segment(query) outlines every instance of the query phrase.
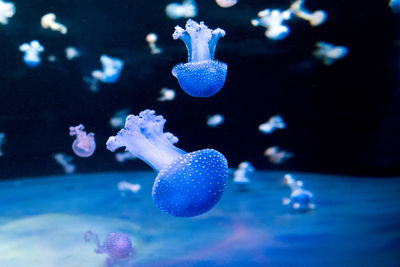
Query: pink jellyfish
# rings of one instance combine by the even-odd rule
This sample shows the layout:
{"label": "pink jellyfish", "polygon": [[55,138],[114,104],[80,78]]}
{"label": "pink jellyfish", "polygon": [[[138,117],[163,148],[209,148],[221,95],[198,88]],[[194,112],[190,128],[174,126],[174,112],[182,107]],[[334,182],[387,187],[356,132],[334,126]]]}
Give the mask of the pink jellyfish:
{"label": "pink jellyfish", "polygon": [[94,153],[96,146],[94,138],[94,133],[90,133],[88,134],[84,131],[84,127],[82,124],[78,124],[80,125],[74,127],[72,126],[69,128],[70,132],[70,136],[72,136],[76,135],[76,139],[74,141],[72,145],[72,148],[74,152],[77,156],[84,157],[89,157]]}

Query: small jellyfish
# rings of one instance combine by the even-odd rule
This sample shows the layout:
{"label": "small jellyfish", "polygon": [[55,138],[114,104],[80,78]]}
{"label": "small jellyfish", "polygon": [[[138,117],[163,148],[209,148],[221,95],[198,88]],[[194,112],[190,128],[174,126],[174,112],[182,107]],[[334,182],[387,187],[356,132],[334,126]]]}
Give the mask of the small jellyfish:
{"label": "small jellyfish", "polygon": [[48,61],[53,63],[54,62],[58,61],[57,60],[57,57],[54,55],[49,55],[47,58]]}
{"label": "small jellyfish", "polygon": [[287,126],[286,125],[281,116],[277,115],[276,116],[272,116],[268,121],[260,125],[259,126],[259,131],[260,131],[265,134],[269,134],[273,132],[276,129],[283,129]]}
{"label": "small jellyfish", "polygon": [[122,163],[126,161],[126,160],[133,159],[137,159],[137,157],[133,155],[128,151],[124,151],[126,152],[119,152],[115,154],[115,159],[116,157],[117,162]]}
{"label": "small jellyfish", "polygon": [[92,77],[104,83],[112,83],[116,82],[119,78],[120,77],[120,73],[124,65],[124,61],[120,59],[116,58],[113,58],[106,55],[102,55],[100,58],[100,62],[102,63],[103,70],[94,70],[92,73]]}
{"label": "small jellyfish", "polygon": [[29,43],[25,43],[19,46],[19,50],[24,53],[23,59],[25,64],[28,66],[33,68],[38,66],[41,62],[40,53],[44,51],[44,47],[36,40],[34,40]]}
{"label": "small jellyfish", "polygon": [[130,110],[128,109],[121,109],[123,110],[118,110],[114,113],[113,117],[109,120],[110,126],[114,128],[121,128],[123,127],[125,123],[125,119],[129,114]]}
{"label": "small jellyfish", "polygon": [[389,6],[392,10],[393,12],[397,14],[398,13],[400,13],[400,0],[390,0],[389,2]]}
{"label": "small jellyfish", "polygon": [[84,233],[84,241],[94,243],[96,246],[95,253],[100,254],[106,253],[109,256],[106,260],[106,266],[110,267],[115,266],[132,266],[133,262],[133,250],[131,238],[127,235],[123,233],[117,232],[112,232],[108,233],[104,240],[103,244],[101,244],[97,235],[89,230]]}
{"label": "small jellyfish", "polygon": [[195,17],[197,14],[197,6],[195,1],[193,0],[184,0],[182,4],[181,4],[174,2],[167,5],[165,11],[168,17],[172,19],[188,18]]}
{"label": "small jellyfish", "polygon": [[290,20],[292,12],[289,10],[282,11],[278,9],[266,9],[258,12],[258,19],[251,20],[251,24],[254,26],[262,26],[266,28],[265,36],[273,40],[280,40],[285,38],[289,35],[290,30],[288,26],[282,24],[284,20]]}
{"label": "small jellyfish", "polygon": [[8,24],[10,18],[15,14],[16,10],[15,4],[11,2],[7,2],[0,0],[0,23],[4,25]]}
{"label": "small jellyfish", "polygon": [[73,159],[71,156],[68,156],[63,153],[56,153],[58,154],[54,154],[53,157],[56,161],[58,163],[64,168],[64,172],[68,174],[74,173],[76,169],[75,165],[71,163]]}
{"label": "small jellyfish", "polygon": [[88,134],[84,131],[84,127],[82,124],[78,124],[80,125],[74,127],[72,126],[69,128],[70,132],[70,136],[77,136],[72,145],[72,148],[75,154],[80,157],[90,157],[94,152],[96,148],[96,145],[94,137],[94,133],[90,133]]}
{"label": "small jellyfish", "polygon": [[157,48],[156,42],[158,39],[158,38],[157,34],[153,33],[149,33],[146,37],[146,41],[148,44],[152,55],[153,54],[158,54],[162,53],[162,49],[158,47]]}
{"label": "small jellyfish", "polygon": [[118,148],[123,147],[130,152],[159,172],[153,185],[152,196],[155,203],[161,210],[171,215],[181,217],[188,217],[200,215],[210,210],[220,199],[224,191],[228,172],[228,166],[225,157],[218,151],[211,149],[205,149],[187,153],[173,145],[178,142],[178,138],[169,132],[164,133],[163,128],[166,121],[162,116],[156,116],[155,111],[149,110],[143,110],[138,116],[130,115],[126,118],[125,128],[121,129],[116,136],[111,136],[106,143],[107,149],[113,152]]}
{"label": "small jellyfish", "polygon": [[74,60],[72,59],[76,58],[80,56],[80,53],[78,49],[72,46],[67,46],[69,47],[66,47],[64,51],[65,51],[66,58],[69,60]]}
{"label": "small jellyfish", "polygon": [[291,193],[290,198],[283,198],[282,201],[283,205],[288,205],[290,204],[293,209],[297,211],[308,211],[314,209],[315,209],[315,204],[313,202],[313,193],[303,188],[304,185],[302,181],[298,180],[296,181],[291,174],[287,174],[285,175],[284,176],[284,183],[290,187],[291,191]]}
{"label": "small jellyfish", "polygon": [[246,190],[251,181],[250,177],[254,174],[255,170],[255,169],[250,162],[246,161],[240,163],[237,170],[235,170],[233,180],[234,184],[236,185],[239,190]]}
{"label": "small jellyfish", "polygon": [[164,87],[160,90],[160,94],[161,96],[156,100],[162,102],[167,101],[171,101],[175,99],[176,94],[174,90]]}
{"label": "small jellyfish", "polygon": [[41,25],[43,29],[51,29],[51,30],[60,32],[62,34],[66,34],[68,30],[67,31],[67,27],[60,23],[56,22],[56,15],[53,13],[49,13],[42,16],[41,21]]}
{"label": "small jellyfish", "polygon": [[216,2],[220,7],[224,8],[228,8],[233,6],[237,4],[238,0],[216,0]]}
{"label": "small jellyfish", "polygon": [[186,24],[185,29],[178,26],[175,27],[175,31],[173,35],[174,40],[181,39],[186,45],[188,52],[188,63],[181,63],[173,67],[172,74],[177,78],[180,85],[183,90],[190,95],[196,97],[208,97],[217,93],[224,85],[227,72],[227,64],[225,63],[214,60],[214,54],[218,39],[225,35],[225,31],[219,28],[212,30],[207,27],[203,22],[198,23],[189,19]]}
{"label": "small jellyfish", "polygon": [[89,89],[93,92],[98,92],[99,90],[99,80],[95,78],[86,76],[84,78],[83,76],[83,81],[87,84],[89,85]]}
{"label": "small jellyfish", "polygon": [[347,55],[348,51],[347,47],[341,46],[336,46],[332,44],[325,42],[320,41],[316,43],[316,49],[313,53],[313,54],[316,58],[320,60],[326,65],[331,65],[337,60],[342,58]]}
{"label": "small jellyfish", "polygon": [[119,181],[117,185],[119,192],[120,190],[121,196],[125,196],[126,192],[130,192],[134,194],[138,193],[141,189],[141,185],[139,184],[133,184],[126,181]]}
{"label": "small jellyfish", "polygon": [[214,114],[216,115],[209,116],[207,120],[207,124],[209,127],[213,127],[213,128],[218,126],[224,122],[224,116],[220,114]]}
{"label": "small jellyfish", "polygon": [[2,151],[2,147],[4,144],[6,140],[6,134],[2,132],[0,132],[0,157],[4,155],[4,152]]}
{"label": "small jellyfish", "polygon": [[296,0],[295,2],[291,4],[290,9],[295,16],[308,21],[309,22],[311,26],[316,26],[320,25],[326,21],[327,15],[325,11],[319,10],[316,11],[312,13],[308,12],[307,10],[302,7],[304,3],[304,0]]}
{"label": "small jellyfish", "polygon": [[285,151],[284,150],[280,151],[278,146],[274,146],[266,149],[264,153],[264,156],[267,156],[270,162],[274,164],[282,164],[284,161],[293,157],[293,153]]}

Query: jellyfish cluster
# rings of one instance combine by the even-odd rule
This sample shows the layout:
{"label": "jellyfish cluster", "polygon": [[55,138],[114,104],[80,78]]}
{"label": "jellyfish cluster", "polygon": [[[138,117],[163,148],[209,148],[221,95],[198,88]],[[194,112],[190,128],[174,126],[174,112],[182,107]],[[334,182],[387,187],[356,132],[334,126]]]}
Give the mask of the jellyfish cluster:
{"label": "jellyfish cluster", "polygon": [[94,137],[94,133],[90,133],[88,134],[84,131],[84,127],[81,123],[77,126],[71,126],[69,129],[70,133],[69,131],[70,136],[77,136],[72,145],[72,148],[75,154],[80,157],[90,157],[94,152],[96,148],[96,145]]}
{"label": "jellyfish cluster", "polygon": [[251,177],[254,175],[255,169],[250,162],[246,161],[244,161],[239,164],[237,169],[234,172],[233,182],[237,187],[240,190],[246,190],[251,182]]}
{"label": "jellyfish cluster", "polygon": [[300,211],[307,211],[315,209],[315,205],[313,202],[313,193],[305,189],[304,188],[304,184],[302,181],[294,179],[292,175],[288,174],[284,175],[284,182],[291,190],[290,198],[283,198],[282,201],[283,205],[289,205],[291,206],[293,210]]}
{"label": "jellyfish cluster", "polygon": [[120,59],[116,58],[113,58],[106,55],[101,55],[100,60],[101,63],[103,68],[102,70],[95,70],[91,73],[93,78],[104,83],[115,83],[119,78],[124,65],[124,61]]}
{"label": "jellyfish cluster", "polygon": [[44,47],[36,40],[34,40],[29,43],[23,43],[23,44],[19,46],[19,50],[24,53],[23,60],[25,64],[29,67],[34,68],[38,66],[41,62],[41,60],[40,53],[44,51]]}
{"label": "jellyfish cluster", "polygon": [[65,173],[70,174],[74,173],[76,171],[76,167],[73,163],[72,165],[73,158],[70,156],[65,155],[67,154],[61,153],[57,153],[53,155],[54,160],[63,167]]}
{"label": "jellyfish cluster", "polygon": [[286,125],[281,116],[277,115],[276,116],[272,116],[268,121],[260,125],[259,126],[259,131],[260,131],[265,134],[270,134],[276,130],[277,129],[285,129],[286,127]]}
{"label": "jellyfish cluster", "polygon": [[346,56],[348,52],[347,48],[343,46],[336,46],[332,44],[325,42],[320,41],[316,43],[316,48],[313,54],[317,59],[321,60],[324,64],[328,66],[333,64],[336,61]]}
{"label": "jellyfish cluster", "polygon": [[0,23],[4,25],[8,24],[9,23],[9,19],[15,15],[16,9],[15,4],[11,2],[8,2],[0,0]]}
{"label": "jellyfish cluster", "polygon": [[185,18],[191,18],[196,16],[198,11],[197,10],[197,6],[195,0],[183,0],[182,4],[174,2],[167,5],[165,9],[166,15],[170,18],[176,20],[176,19]]}
{"label": "jellyfish cluster", "polygon": [[62,34],[66,34],[68,31],[67,27],[64,25],[58,22],[56,22],[56,15],[53,13],[49,13],[42,16],[41,21],[41,25],[43,29],[51,29],[51,30],[60,32]]}
{"label": "jellyfish cluster", "polygon": [[220,114],[214,114],[216,115],[209,116],[207,120],[207,125],[210,127],[214,128],[220,125],[224,122],[224,116]]}

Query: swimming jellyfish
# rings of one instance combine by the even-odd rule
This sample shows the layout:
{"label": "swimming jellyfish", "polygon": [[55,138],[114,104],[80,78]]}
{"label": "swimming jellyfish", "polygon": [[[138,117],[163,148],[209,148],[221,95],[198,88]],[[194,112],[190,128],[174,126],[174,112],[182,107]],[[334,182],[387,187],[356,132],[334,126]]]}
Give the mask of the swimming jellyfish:
{"label": "swimming jellyfish", "polygon": [[274,146],[266,149],[264,153],[264,156],[267,156],[270,162],[274,164],[280,164],[284,162],[284,161],[293,157],[293,153],[282,150],[280,152],[280,150],[278,146]]}
{"label": "swimming jellyfish", "polygon": [[103,70],[94,70],[92,73],[92,77],[97,80],[99,80],[104,83],[112,83],[116,82],[119,78],[120,77],[120,73],[124,65],[124,61],[120,59],[116,58],[113,58],[106,55],[102,55],[100,58],[100,62],[102,63]]}
{"label": "swimming jellyfish", "polygon": [[209,127],[213,127],[213,128],[218,126],[224,122],[224,116],[220,114],[214,114],[216,115],[209,116],[207,120],[207,124]]}
{"label": "swimming jellyfish", "polygon": [[296,0],[295,2],[291,4],[290,9],[295,16],[308,21],[309,22],[311,26],[316,26],[320,25],[326,21],[327,15],[325,11],[319,10],[316,11],[312,13],[309,12],[302,7],[304,3],[304,0]]}
{"label": "swimming jellyfish", "polygon": [[273,40],[279,40],[283,39],[288,36],[290,30],[288,26],[282,24],[284,20],[290,20],[292,12],[289,10],[282,11],[278,9],[265,9],[257,13],[259,18],[251,20],[251,24],[254,26],[262,26],[266,28],[265,36]]}
{"label": "swimming jellyfish", "polygon": [[149,33],[146,37],[145,39],[149,46],[151,54],[160,54],[162,51],[162,49],[158,47],[157,48],[156,42],[158,39],[158,38],[157,34],[153,33]]}
{"label": "swimming jellyfish", "polygon": [[25,43],[19,46],[19,50],[24,53],[23,59],[26,65],[33,68],[33,67],[37,67],[41,62],[40,53],[44,51],[44,47],[36,40],[34,40],[29,43]]}
{"label": "swimming jellyfish", "polygon": [[290,204],[294,210],[302,211],[306,211],[310,210],[315,209],[315,205],[313,202],[313,193],[303,188],[304,185],[302,181],[298,180],[296,181],[290,174],[286,174],[285,176],[284,174],[284,183],[288,185],[291,189],[291,193],[290,198],[283,198],[282,201],[283,205],[288,205]]}
{"label": "swimming jellyfish", "polygon": [[107,234],[102,245],[99,240],[98,235],[89,230],[84,233],[84,241],[94,243],[96,246],[95,253],[100,254],[104,253],[108,255],[108,257],[106,260],[106,266],[110,267],[115,266],[132,266],[133,260],[133,250],[131,238],[127,235],[123,233],[117,232],[111,232]]}
{"label": "swimming jellyfish", "polygon": [[130,152],[159,172],[153,185],[152,196],[155,203],[161,210],[171,215],[181,217],[188,217],[200,215],[210,210],[220,199],[224,191],[227,178],[228,170],[227,160],[221,153],[213,149],[205,149],[187,153],[173,145],[178,142],[178,138],[169,132],[164,133],[163,128],[166,121],[162,116],[156,116],[155,111],[147,109],[141,112],[138,116],[130,115],[126,118],[125,128],[121,129],[116,136],[111,136],[106,143],[107,149],[113,152],[118,148],[123,147]]}
{"label": "swimming jellyfish", "polygon": [[316,43],[316,49],[313,53],[314,56],[318,59],[322,61],[326,65],[331,65],[337,60],[342,58],[347,55],[348,51],[347,47],[341,46],[336,46],[332,44],[325,42],[320,41]]}
{"label": "swimming jellyfish", "polygon": [[276,116],[272,116],[268,121],[260,125],[259,126],[259,131],[260,131],[265,134],[269,134],[273,132],[276,129],[283,129],[287,126],[286,125],[281,116],[277,115]]}
{"label": "swimming jellyfish", "polygon": [[171,101],[175,99],[176,93],[173,89],[169,89],[169,88],[164,87],[160,90],[160,94],[161,96],[156,100],[162,102],[167,101]]}
{"label": "swimming jellyfish", "polygon": [[2,150],[2,146],[4,145],[6,138],[6,134],[2,132],[0,132],[0,157],[4,155],[4,152]]}
{"label": "swimming jellyfish", "polygon": [[175,27],[175,31],[173,35],[174,40],[181,39],[186,45],[188,52],[188,63],[181,63],[172,68],[172,74],[177,78],[180,85],[183,90],[190,95],[196,97],[208,97],[217,93],[222,87],[225,81],[227,70],[227,64],[225,63],[214,60],[215,49],[219,38],[225,36],[225,31],[219,28],[212,30],[207,27],[203,22],[198,23],[190,19],[186,23],[185,29],[178,26]]}
{"label": "swimming jellyfish", "polygon": [[41,21],[41,25],[43,29],[51,29],[51,30],[60,32],[62,34],[66,34],[68,30],[67,31],[67,27],[62,24],[55,21],[56,19],[56,15],[53,13],[49,13],[42,16]]}
{"label": "swimming jellyfish", "polygon": [[53,157],[56,161],[58,163],[64,168],[64,172],[68,174],[74,173],[76,169],[75,165],[71,163],[73,159],[71,156],[68,156],[63,153],[56,153],[58,154],[54,154]]}
{"label": "swimming jellyfish", "polygon": [[197,14],[197,6],[195,1],[193,0],[184,0],[182,4],[181,4],[174,2],[167,5],[165,11],[168,17],[172,19],[187,18],[195,17]]}
{"label": "swimming jellyfish", "polygon": [[84,127],[82,124],[78,124],[80,125],[74,127],[72,126],[69,128],[70,132],[70,136],[75,136],[76,134],[76,138],[73,143],[72,146],[74,153],[80,157],[90,157],[94,152],[96,148],[95,140],[94,137],[94,133],[90,133],[88,134],[84,131]]}
{"label": "swimming jellyfish", "polygon": [[129,114],[130,110],[128,109],[120,109],[122,110],[117,110],[114,114],[112,118],[110,118],[109,122],[111,126],[111,127],[115,128],[119,128],[123,127],[125,123],[125,119]]}
{"label": "swimming jellyfish", "polygon": [[141,189],[141,185],[139,184],[133,184],[126,181],[119,181],[117,185],[118,189],[120,192],[121,196],[125,196],[126,194],[126,192],[130,192],[134,194],[138,193]]}
{"label": "swimming jellyfish", "polygon": [[0,0],[0,23],[4,25],[8,24],[10,18],[15,14],[16,10],[14,3],[11,2],[7,2]]}
{"label": "swimming jellyfish", "polygon": [[251,182],[250,177],[254,174],[255,170],[255,169],[250,162],[246,161],[240,163],[237,170],[235,170],[233,180],[234,184],[241,190],[245,190],[250,183]]}
{"label": "swimming jellyfish", "polygon": [[78,57],[80,56],[80,52],[79,51],[76,47],[71,46],[67,46],[69,47],[66,47],[64,51],[65,51],[66,58],[69,60],[73,60],[73,59]]}
{"label": "swimming jellyfish", "polygon": [[137,157],[133,155],[128,151],[123,151],[125,152],[117,152],[115,155],[115,159],[116,157],[117,162],[122,163],[129,159],[137,159]]}
{"label": "swimming jellyfish", "polygon": [[236,3],[237,5],[238,0],[216,0],[216,2],[220,7],[224,8],[228,8],[234,6]]}

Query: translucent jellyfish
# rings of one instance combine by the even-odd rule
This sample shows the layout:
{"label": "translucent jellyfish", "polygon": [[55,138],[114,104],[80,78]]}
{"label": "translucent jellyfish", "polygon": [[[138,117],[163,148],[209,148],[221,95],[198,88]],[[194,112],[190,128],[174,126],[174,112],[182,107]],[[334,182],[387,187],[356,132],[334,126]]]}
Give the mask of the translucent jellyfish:
{"label": "translucent jellyfish", "polygon": [[70,132],[70,136],[75,136],[76,134],[76,138],[73,143],[72,146],[74,153],[80,157],[90,157],[94,152],[96,148],[96,145],[94,137],[94,133],[90,133],[88,134],[84,131],[84,127],[82,124],[78,124],[80,125],[74,127],[72,126],[69,128]]}
{"label": "translucent jellyfish", "polygon": [[175,99],[176,93],[173,89],[168,89],[170,88],[163,87],[160,92],[160,94],[161,96],[156,100],[162,102],[167,101],[171,101]]}
{"label": "translucent jellyfish", "polygon": [[104,83],[112,83],[116,82],[119,78],[120,77],[120,73],[124,65],[124,61],[117,58],[113,58],[106,55],[102,55],[100,58],[100,62],[102,63],[103,70],[96,70],[92,72],[92,77]]}
{"label": "translucent jellyfish", "polygon": [[326,21],[327,15],[325,11],[319,10],[316,11],[312,13],[308,12],[307,10],[303,8],[304,0],[296,0],[295,2],[291,4],[290,9],[295,16],[308,21],[309,22],[311,26],[316,26],[320,25]]}
{"label": "translucent jellyfish", "polygon": [[272,146],[274,147],[270,147],[265,150],[264,155],[268,157],[269,161],[274,164],[282,164],[284,161],[293,157],[293,153],[285,151],[280,151],[278,146]]}
{"label": "translucent jellyfish", "polygon": [[7,2],[0,0],[0,23],[4,25],[8,24],[10,18],[15,14],[16,10],[14,3],[11,2]]}
{"label": "translucent jellyfish", "polygon": [[63,153],[56,153],[58,154],[54,154],[53,157],[56,161],[58,163],[64,168],[64,172],[68,174],[74,173],[76,169],[75,165],[71,163],[73,159],[71,156],[68,156]]}
{"label": "translucent jellyfish", "polygon": [[237,4],[238,0],[216,0],[216,2],[220,7],[224,8],[228,8],[233,6]]}
{"label": "translucent jellyfish", "polygon": [[36,40],[34,40],[29,43],[25,43],[19,46],[19,50],[24,53],[23,59],[25,64],[30,67],[37,67],[41,62],[40,53],[44,51],[44,47]]}
{"label": "translucent jellyfish", "polygon": [[54,62],[58,61],[57,60],[57,57],[54,55],[49,55],[47,58],[48,61],[53,63]]}
{"label": "translucent jellyfish", "polygon": [[134,194],[138,193],[141,189],[141,185],[139,184],[133,184],[126,181],[119,181],[117,185],[119,192],[120,190],[121,196],[125,196],[126,192],[130,192]]}
{"label": "translucent jellyfish", "polygon": [[111,126],[111,127],[116,128],[121,128],[123,127],[125,123],[125,119],[129,114],[130,110],[128,109],[124,109],[120,110],[117,110],[114,114],[112,118],[111,118],[109,122]]}
{"label": "translucent jellyfish", "polygon": [[160,54],[162,51],[163,50],[158,47],[157,48],[156,42],[158,39],[158,38],[157,34],[153,33],[149,33],[146,37],[146,41],[148,44],[152,55],[153,54]]}
{"label": "translucent jellyfish", "polygon": [[272,116],[268,121],[260,125],[259,126],[259,131],[260,131],[265,134],[269,134],[273,132],[276,129],[283,129],[287,126],[286,125],[281,116],[277,115],[276,116]]}
{"label": "translucent jellyfish", "polygon": [[115,159],[116,157],[117,162],[122,163],[126,161],[126,160],[133,159],[137,159],[137,157],[133,155],[128,151],[124,151],[126,152],[117,152],[115,155]]}
{"label": "translucent jellyfish", "polygon": [[239,163],[238,169],[235,170],[234,175],[233,181],[236,186],[241,190],[245,190],[247,188],[251,181],[250,177],[254,174],[255,170],[255,169],[250,162],[246,161]]}
{"label": "translucent jellyfish", "polygon": [[106,266],[110,267],[115,266],[132,266],[133,262],[133,250],[131,238],[127,235],[123,233],[117,232],[112,232],[108,233],[104,240],[103,244],[101,244],[97,235],[89,230],[84,233],[84,241],[94,243],[96,246],[95,253],[100,254],[106,253],[109,256],[106,260]]}
{"label": "translucent jellyfish", "polygon": [[284,177],[284,183],[288,185],[291,189],[291,193],[290,198],[283,198],[282,201],[283,205],[291,205],[291,206],[294,210],[303,211],[307,211],[311,210],[315,208],[315,204],[313,202],[313,193],[303,188],[304,185],[302,181],[298,180],[298,181],[295,180],[292,175],[288,174],[287,173]]}
{"label": "translucent jellyfish", "polygon": [[56,22],[56,15],[53,13],[49,13],[42,16],[41,21],[41,25],[43,29],[51,29],[51,30],[60,32],[62,34],[66,34],[68,30],[67,31],[67,27],[60,23]]}
{"label": "translucent jellyfish", "polygon": [[66,58],[69,60],[73,60],[73,59],[78,57],[80,56],[80,52],[79,51],[76,47],[71,46],[67,46],[69,47],[66,47],[64,51],[65,51]]}
{"label": "translucent jellyfish", "polygon": [[336,46],[332,44],[325,42],[320,41],[316,43],[316,49],[313,53],[314,56],[318,59],[322,61],[325,65],[329,65],[333,64],[336,60],[340,59],[347,55],[348,51],[347,47],[341,46]]}
{"label": "translucent jellyfish", "polygon": [[181,4],[174,2],[167,5],[165,10],[168,17],[172,19],[188,18],[195,17],[197,14],[197,6],[195,1],[193,0],[184,0],[182,4]]}
{"label": "translucent jellyfish", "polygon": [[224,122],[224,116],[220,114],[214,114],[216,115],[209,116],[207,120],[207,124],[209,127],[213,127],[213,128],[218,126]]}
{"label": "translucent jellyfish", "polygon": [[290,30],[288,26],[282,24],[284,20],[290,20],[292,12],[289,10],[282,11],[278,9],[266,9],[258,12],[258,19],[251,20],[251,24],[254,26],[262,26],[266,28],[265,36],[273,40],[280,40],[285,38],[289,35]]}
{"label": "translucent jellyfish", "polygon": [[389,6],[395,14],[396,13],[400,13],[400,0],[390,0],[389,5]]}
{"label": "translucent jellyfish", "polygon": [[2,151],[2,147],[4,144],[6,140],[6,134],[2,132],[0,132],[0,157],[4,155],[4,152]]}
{"label": "translucent jellyfish", "polygon": [[174,40],[181,39],[186,45],[188,52],[188,63],[182,63],[175,66],[172,70],[172,74],[177,78],[180,85],[183,90],[190,95],[196,97],[208,97],[217,93],[222,87],[225,81],[227,70],[227,64],[214,60],[214,54],[218,39],[225,35],[225,31],[219,28],[212,30],[207,27],[203,22],[198,23],[189,19],[186,24],[185,29],[178,26],[175,27],[175,31],[173,35]]}
{"label": "translucent jellyfish", "polygon": [[126,118],[125,128],[121,129],[116,136],[111,136],[106,143],[107,149],[113,152],[118,148],[123,147],[130,152],[159,172],[153,185],[152,196],[155,203],[161,210],[171,215],[181,217],[188,217],[200,215],[210,210],[220,199],[224,191],[228,172],[228,166],[225,157],[218,151],[211,149],[205,149],[187,153],[173,145],[178,142],[178,138],[169,132],[164,133],[163,128],[166,121],[162,116],[156,116],[155,112],[151,110],[143,110],[138,116],[130,115]]}

